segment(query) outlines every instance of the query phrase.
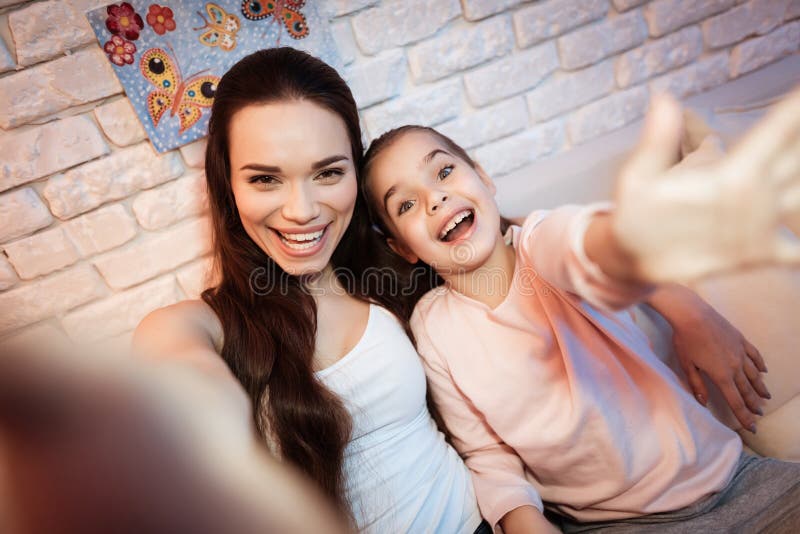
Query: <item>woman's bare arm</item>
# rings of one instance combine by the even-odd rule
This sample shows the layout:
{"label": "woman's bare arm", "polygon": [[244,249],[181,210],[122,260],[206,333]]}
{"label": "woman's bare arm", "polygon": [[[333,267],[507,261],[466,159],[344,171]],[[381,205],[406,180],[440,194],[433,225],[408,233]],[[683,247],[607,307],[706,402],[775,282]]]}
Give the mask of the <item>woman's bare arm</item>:
{"label": "woman's bare arm", "polygon": [[133,350],[138,357],[156,361],[184,362],[188,366],[197,370],[216,383],[227,393],[226,397],[231,400],[233,408],[250,417],[251,411],[251,403],[245,391],[227,366],[220,354],[223,342],[223,332],[221,323],[215,313],[205,302],[198,300],[187,300],[152,311],[140,323],[134,332],[133,341]]}

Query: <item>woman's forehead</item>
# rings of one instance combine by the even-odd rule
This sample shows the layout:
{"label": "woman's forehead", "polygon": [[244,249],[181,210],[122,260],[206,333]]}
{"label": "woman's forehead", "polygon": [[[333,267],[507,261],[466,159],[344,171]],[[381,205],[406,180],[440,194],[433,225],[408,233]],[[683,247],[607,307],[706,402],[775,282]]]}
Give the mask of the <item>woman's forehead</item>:
{"label": "woman's forehead", "polygon": [[232,162],[245,160],[276,165],[283,163],[302,161],[318,161],[336,153],[343,153],[350,157],[351,146],[346,125],[340,116],[312,102],[305,100],[294,100],[248,106],[238,111],[232,118],[229,131],[230,157]]}

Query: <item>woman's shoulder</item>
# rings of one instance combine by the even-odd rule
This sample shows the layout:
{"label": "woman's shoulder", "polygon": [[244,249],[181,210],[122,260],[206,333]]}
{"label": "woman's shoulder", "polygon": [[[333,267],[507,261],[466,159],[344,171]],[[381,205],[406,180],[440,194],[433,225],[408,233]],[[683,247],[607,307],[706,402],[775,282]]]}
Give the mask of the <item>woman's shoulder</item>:
{"label": "woman's shoulder", "polygon": [[207,303],[200,299],[187,299],[152,311],[144,317],[137,327],[134,336],[134,343],[160,346],[173,345],[183,345],[196,343],[211,346],[217,353],[221,352],[224,339],[222,324],[215,312]]}

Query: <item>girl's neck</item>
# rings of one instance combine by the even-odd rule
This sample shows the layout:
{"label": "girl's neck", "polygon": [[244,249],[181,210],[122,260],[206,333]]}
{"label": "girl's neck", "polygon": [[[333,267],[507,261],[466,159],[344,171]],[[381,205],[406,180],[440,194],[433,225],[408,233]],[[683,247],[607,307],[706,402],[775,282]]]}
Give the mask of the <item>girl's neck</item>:
{"label": "girl's neck", "polygon": [[458,272],[442,277],[448,286],[454,290],[472,299],[483,303],[493,309],[500,305],[505,299],[511,287],[515,266],[515,250],[513,246],[506,243],[503,236],[498,233],[493,250],[485,262],[475,269],[465,272]]}

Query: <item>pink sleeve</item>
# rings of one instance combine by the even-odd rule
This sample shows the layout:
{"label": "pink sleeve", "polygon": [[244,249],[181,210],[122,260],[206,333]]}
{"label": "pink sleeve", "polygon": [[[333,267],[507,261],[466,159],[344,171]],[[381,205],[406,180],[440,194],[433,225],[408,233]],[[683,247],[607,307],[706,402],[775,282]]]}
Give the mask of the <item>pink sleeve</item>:
{"label": "pink sleeve", "polygon": [[411,325],[417,340],[417,347],[423,362],[432,398],[452,437],[453,444],[460,453],[471,473],[475,491],[482,516],[495,528],[503,516],[514,509],[526,505],[531,505],[542,511],[544,506],[538,492],[526,479],[523,462],[511,447],[505,444],[493,431],[484,417],[456,385],[446,365],[434,347],[427,334],[424,323],[415,312]]}
{"label": "pink sleeve", "polygon": [[538,276],[555,286],[578,296],[598,308],[612,310],[626,308],[648,298],[653,286],[619,282],[608,277],[599,266],[587,257],[584,247],[584,235],[593,216],[601,212],[609,212],[613,207],[609,202],[584,206],[568,205],[549,211],[538,211],[531,214],[524,222],[519,239],[519,252],[524,255]]}

